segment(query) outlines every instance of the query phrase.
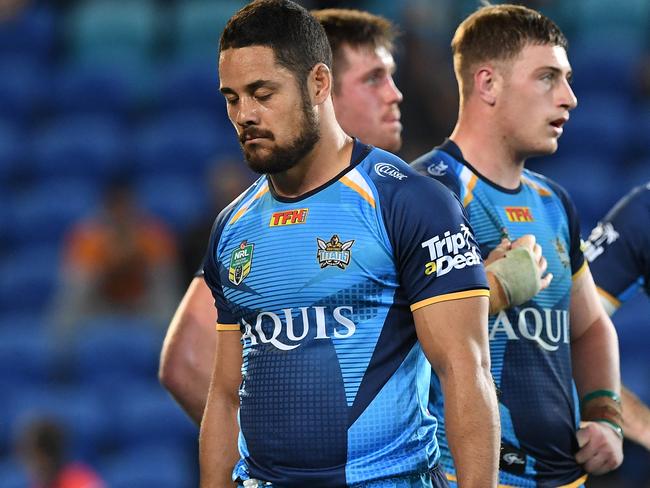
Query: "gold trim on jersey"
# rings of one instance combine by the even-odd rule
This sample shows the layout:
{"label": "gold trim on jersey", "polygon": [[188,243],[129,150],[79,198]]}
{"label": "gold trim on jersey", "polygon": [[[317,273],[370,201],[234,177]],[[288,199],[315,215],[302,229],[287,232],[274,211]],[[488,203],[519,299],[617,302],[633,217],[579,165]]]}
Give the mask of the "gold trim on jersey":
{"label": "gold trim on jersey", "polygon": [[365,190],[353,180],[347,176],[342,176],[339,181],[346,186],[347,186],[356,192],[370,204],[374,209],[376,205],[374,198]]}
{"label": "gold trim on jersey", "polygon": [[621,301],[603,289],[597,286],[597,291],[601,298],[607,301],[607,303],[612,306],[614,310],[619,308],[621,305]]}
{"label": "gold trim on jersey", "polygon": [[255,201],[260,198],[269,191],[268,182],[266,182],[262,188],[237,212],[232,218],[229,223],[229,226],[233,224],[243,216],[252,204]]}
{"label": "gold trim on jersey", "polygon": [[588,269],[588,265],[586,260],[585,260],[582,265],[572,276],[572,280],[576,280],[578,278]]}
{"label": "gold trim on jersey", "polygon": [[521,178],[522,183],[532,188],[541,196],[550,196],[553,194],[552,193],[524,175],[522,175]]}
{"label": "gold trim on jersey", "polygon": [[463,206],[466,207],[470,204],[473,199],[473,191],[479,179],[478,176],[466,167],[464,167],[460,175],[460,179],[465,187],[465,196],[463,199]]}
{"label": "gold trim on jersey", "polygon": [[224,324],[216,323],[216,330],[219,331],[240,331],[240,327],[239,324]]}
{"label": "gold trim on jersey", "polygon": [[423,300],[415,303],[410,306],[411,311],[414,311],[425,306],[436,303],[447,301],[473,297],[485,296],[487,297],[491,296],[489,290],[485,289],[474,289],[466,291],[451,293],[438,296]]}

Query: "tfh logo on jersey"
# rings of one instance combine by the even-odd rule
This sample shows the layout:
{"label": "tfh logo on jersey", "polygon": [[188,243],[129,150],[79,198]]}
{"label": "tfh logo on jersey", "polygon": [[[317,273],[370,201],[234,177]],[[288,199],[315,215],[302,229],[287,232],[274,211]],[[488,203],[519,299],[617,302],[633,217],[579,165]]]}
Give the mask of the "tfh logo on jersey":
{"label": "tfh logo on jersey", "polygon": [[530,207],[504,207],[505,212],[507,217],[510,222],[534,222]]}
{"label": "tfh logo on jersey", "polygon": [[619,237],[619,233],[614,228],[612,224],[608,222],[604,224],[600,222],[592,231],[589,237],[584,250],[585,256],[589,262],[591,262],[604,252],[605,248],[615,242]]}
{"label": "tfh logo on jersey", "polygon": [[308,212],[308,208],[301,209],[297,209],[278,212],[272,214],[269,224],[270,227],[293,225],[294,224],[302,224],[306,222]]}
{"label": "tfh logo on jersey", "polygon": [[355,241],[353,240],[342,242],[336,234],[331,237],[330,242],[326,242],[320,238],[316,238],[318,246],[317,258],[321,268],[324,268],[330,266],[335,266],[341,269],[345,269],[349,265],[351,258],[351,253],[350,249]]}
{"label": "tfh logo on jersey", "polygon": [[[332,310],[322,306],[300,307],[297,311],[295,318],[293,308],[282,309],[279,314],[267,311],[257,314],[253,323],[249,323],[243,319],[244,333],[242,339],[250,339],[250,345],[270,344],[282,351],[287,351],[300,347],[300,342],[309,335],[310,330],[315,331],[314,339],[345,339],[351,337],[356,332],[356,326],[351,318],[354,312],[352,306],[339,306]],[[327,324],[333,322],[334,322],[329,335]]]}
{"label": "tfh logo on jersey", "polygon": [[472,243],[473,239],[469,228],[465,225],[461,224],[459,232],[453,234],[449,231],[445,232],[443,236],[438,235],[422,243],[420,247],[428,249],[430,261],[425,266],[425,274],[430,275],[435,272],[436,276],[442,276],[454,269],[462,269],[468,266],[473,266],[481,263],[481,259],[480,254],[476,246]]}
{"label": "tfh logo on jersey", "polygon": [[407,175],[403,174],[398,168],[391,164],[387,163],[378,163],[374,165],[374,170],[379,176],[384,177],[390,176],[401,181],[402,180],[407,178]]}
{"label": "tfh logo on jersey", "polygon": [[248,244],[246,240],[245,240],[232,252],[229,267],[229,281],[237,286],[250,274],[253,256],[254,244],[252,243]]}

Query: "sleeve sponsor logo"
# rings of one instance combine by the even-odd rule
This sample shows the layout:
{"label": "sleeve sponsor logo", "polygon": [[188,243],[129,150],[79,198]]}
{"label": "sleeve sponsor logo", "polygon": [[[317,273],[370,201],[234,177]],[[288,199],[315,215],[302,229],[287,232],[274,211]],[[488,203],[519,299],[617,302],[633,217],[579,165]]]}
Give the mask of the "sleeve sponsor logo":
{"label": "sleeve sponsor logo", "polygon": [[336,234],[331,237],[329,243],[319,238],[316,239],[318,247],[317,258],[321,268],[333,266],[344,270],[349,264],[351,259],[351,248],[355,241],[352,240],[341,242],[339,237]]}
{"label": "sleeve sponsor logo", "polygon": [[252,263],[254,245],[253,243],[249,243],[245,240],[232,252],[229,267],[229,272],[228,276],[230,282],[237,286],[250,274]]}
{"label": "sleeve sponsor logo", "polygon": [[420,247],[428,249],[430,261],[425,264],[425,275],[431,275],[435,273],[436,277],[442,276],[448,273],[453,269],[462,269],[469,266],[479,265],[482,261],[479,251],[474,243],[474,240],[469,228],[465,225],[461,224],[459,232],[453,234],[449,231],[445,232],[442,237],[438,235],[422,243]]}
{"label": "sleeve sponsor logo", "polygon": [[435,176],[441,176],[445,175],[448,168],[448,166],[444,161],[440,160],[439,162],[432,164],[431,165],[427,167],[427,171],[430,175]]}
{"label": "sleeve sponsor logo", "polygon": [[407,175],[403,174],[397,167],[391,164],[387,163],[378,163],[374,165],[374,170],[380,177],[391,177],[401,181],[402,180],[407,178]]}
{"label": "sleeve sponsor logo", "polygon": [[586,258],[589,262],[593,261],[604,252],[606,247],[614,243],[619,238],[619,234],[610,222],[602,223],[600,221],[592,231],[585,245],[584,252]]}
{"label": "sleeve sponsor logo", "polygon": [[273,213],[270,220],[269,225],[270,227],[283,226],[306,223],[308,213],[309,209],[307,207],[302,209],[296,209]]}
{"label": "sleeve sponsor logo", "polygon": [[504,207],[505,212],[507,217],[510,222],[534,222],[530,207]]}

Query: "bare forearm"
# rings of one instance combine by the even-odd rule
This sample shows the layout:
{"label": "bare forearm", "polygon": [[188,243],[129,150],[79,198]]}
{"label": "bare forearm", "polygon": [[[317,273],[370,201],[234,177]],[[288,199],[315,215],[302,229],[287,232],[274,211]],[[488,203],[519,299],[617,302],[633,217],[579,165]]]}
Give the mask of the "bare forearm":
{"label": "bare forearm", "polygon": [[237,415],[237,406],[230,402],[226,403],[223,399],[215,398],[206,410],[205,415],[201,424],[199,453],[200,459],[201,488],[219,488],[236,486],[232,480],[232,471],[239,458],[237,446],[238,430]]}
{"label": "bare forearm", "polygon": [[447,436],[454,460],[460,488],[497,486],[498,458],[500,439],[500,429],[498,407],[493,380],[488,370],[471,370],[466,373],[461,371],[451,372],[441,379],[445,401],[445,419]]}
{"label": "bare forearm", "polygon": [[159,372],[159,380],[181,406],[196,423],[200,424],[205,406],[215,354],[216,332],[214,326],[216,319],[216,311],[210,291],[202,278],[195,278],[188,289],[171,322],[162,349]]}
{"label": "bare forearm", "polygon": [[650,451],[650,409],[640,399],[624,386],[622,386],[621,391],[623,413],[624,431],[626,437],[638,443]]}
{"label": "bare forearm", "polygon": [[573,370],[574,377],[579,394],[581,398],[589,392],[600,389],[608,389],[616,392],[620,392],[620,380],[618,346],[618,342],[615,330],[608,320],[598,320],[578,338],[573,338],[571,343]]}

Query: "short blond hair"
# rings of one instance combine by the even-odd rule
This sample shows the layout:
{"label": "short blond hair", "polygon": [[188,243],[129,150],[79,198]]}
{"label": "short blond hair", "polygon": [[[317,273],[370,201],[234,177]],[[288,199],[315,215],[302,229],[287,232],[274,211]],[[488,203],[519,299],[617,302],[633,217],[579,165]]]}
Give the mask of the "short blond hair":
{"label": "short blond hair", "polygon": [[467,97],[473,88],[473,80],[474,70],[478,64],[490,61],[506,61],[515,58],[525,46],[530,44],[543,45],[547,44],[561,46],[566,50],[568,46],[567,39],[556,24],[552,20],[535,10],[520,5],[502,4],[483,6],[469,16],[458,26],[451,43],[455,72],[461,92],[461,97]]}

